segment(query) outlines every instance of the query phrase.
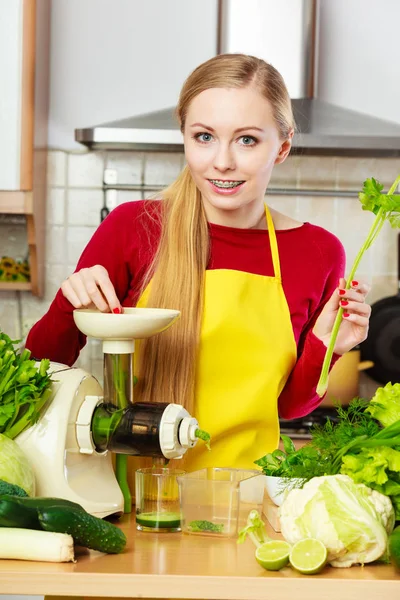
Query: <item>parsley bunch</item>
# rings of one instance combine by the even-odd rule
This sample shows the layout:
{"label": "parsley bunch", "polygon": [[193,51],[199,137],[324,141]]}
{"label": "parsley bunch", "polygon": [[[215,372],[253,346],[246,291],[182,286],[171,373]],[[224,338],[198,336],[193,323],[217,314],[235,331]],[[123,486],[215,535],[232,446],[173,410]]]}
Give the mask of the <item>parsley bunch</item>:
{"label": "parsley bunch", "polygon": [[[373,178],[367,179],[364,183],[362,191],[359,194],[359,199],[362,205],[362,209],[373,212],[376,216],[374,221],[365,241],[357,255],[347,280],[346,289],[350,288],[351,282],[355,277],[355,273],[366,250],[372,245],[382,228],[385,222],[389,222],[393,228],[400,228],[400,195],[394,193],[400,182],[400,174],[389,190],[387,194],[382,193],[384,186]],[[317,388],[317,394],[321,397],[326,393],[328,385],[328,376],[334,348],[342,318],[343,308],[339,307],[332,331],[329,345],[326,352],[319,381]]]}
{"label": "parsley bunch", "polygon": [[11,340],[5,333],[0,331],[0,432],[9,438],[13,439],[27,427],[36,422],[42,409],[50,395],[51,380],[48,371],[50,361],[44,358],[37,367],[35,360],[30,360],[30,350],[17,351],[13,347],[19,342]]}

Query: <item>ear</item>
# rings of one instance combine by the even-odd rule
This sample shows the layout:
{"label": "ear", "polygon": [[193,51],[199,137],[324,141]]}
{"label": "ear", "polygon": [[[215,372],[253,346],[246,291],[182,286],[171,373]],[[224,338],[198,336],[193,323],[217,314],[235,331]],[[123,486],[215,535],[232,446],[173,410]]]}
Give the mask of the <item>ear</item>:
{"label": "ear", "polygon": [[280,147],[279,151],[275,160],[275,164],[279,164],[284,162],[286,159],[290,151],[292,145],[292,141],[294,133],[294,129],[291,129],[286,140],[284,140]]}

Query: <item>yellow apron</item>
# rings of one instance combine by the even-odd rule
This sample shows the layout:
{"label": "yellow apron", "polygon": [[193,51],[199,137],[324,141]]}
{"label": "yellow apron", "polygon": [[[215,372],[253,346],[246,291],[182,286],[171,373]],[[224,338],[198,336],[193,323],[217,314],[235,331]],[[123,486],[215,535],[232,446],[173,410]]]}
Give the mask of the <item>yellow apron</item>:
{"label": "yellow apron", "polygon": [[[282,284],[278,249],[273,221],[266,205],[266,214],[274,271],[272,277],[225,269],[207,270],[205,278],[205,295],[196,378],[194,415],[202,428],[211,434],[211,453],[201,441],[185,455],[185,469],[191,471],[210,466],[219,467],[255,468],[254,461],[277,447],[279,442],[279,426],[277,404],[278,398],[296,361],[297,351],[288,307]],[[147,289],[136,306],[146,307]]]}

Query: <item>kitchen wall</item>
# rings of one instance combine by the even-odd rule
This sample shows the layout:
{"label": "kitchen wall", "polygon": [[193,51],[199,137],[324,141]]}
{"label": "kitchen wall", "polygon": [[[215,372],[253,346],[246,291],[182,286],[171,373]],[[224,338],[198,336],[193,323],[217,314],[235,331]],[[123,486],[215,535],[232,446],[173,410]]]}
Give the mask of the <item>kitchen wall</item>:
{"label": "kitchen wall", "polygon": [[[34,322],[44,314],[63,279],[73,270],[81,252],[100,222],[100,211],[103,205],[102,179],[104,167],[117,169],[119,183],[151,186],[166,185],[176,177],[183,165],[183,155],[175,154],[129,152],[76,152],[50,151],[48,169],[48,199],[46,245],[46,290],[44,299],[39,300],[24,292],[0,292],[0,326],[13,337],[24,336]],[[329,196],[278,195],[266,197],[271,206],[297,219],[321,225],[338,236],[344,245],[347,253],[348,263],[352,262],[370,226],[373,216],[361,210],[357,198],[346,198],[335,196],[335,190],[357,190],[366,177],[374,176],[388,187],[400,171],[400,159],[369,159],[326,157],[292,157],[275,168],[270,186],[274,188],[297,190],[311,189],[332,190]],[[378,239],[373,249],[367,253],[359,268],[358,277],[369,281],[373,286],[370,298],[371,302],[383,297],[395,294],[397,289],[396,266],[396,233],[387,226]],[[23,256],[25,249],[25,232],[23,226],[4,225],[0,227],[2,254],[4,246],[15,256]],[[99,342],[91,340],[83,351],[78,364],[102,379],[102,356]],[[141,191],[119,191],[117,197],[117,204],[146,197]],[[368,394],[376,388],[373,384],[365,389]],[[364,385],[371,383],[363,375]]]}

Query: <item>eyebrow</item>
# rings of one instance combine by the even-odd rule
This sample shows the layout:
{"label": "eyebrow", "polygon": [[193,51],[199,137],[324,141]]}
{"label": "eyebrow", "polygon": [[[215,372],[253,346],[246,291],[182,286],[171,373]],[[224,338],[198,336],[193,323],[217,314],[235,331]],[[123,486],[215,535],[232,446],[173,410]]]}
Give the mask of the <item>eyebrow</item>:
{"label": "eyebrow", "polygon": [[[255,126],[249,126],[247,127],[242,127],[235,130],[234,133],[238,133],[243,131],[254,130],[262,132],[265,130]],[[194,123],[190,126],[193,127],[198,126],[208,130],[212,132],[216,132],[215,131],[212,127],[205,125],[201,123]]]}

